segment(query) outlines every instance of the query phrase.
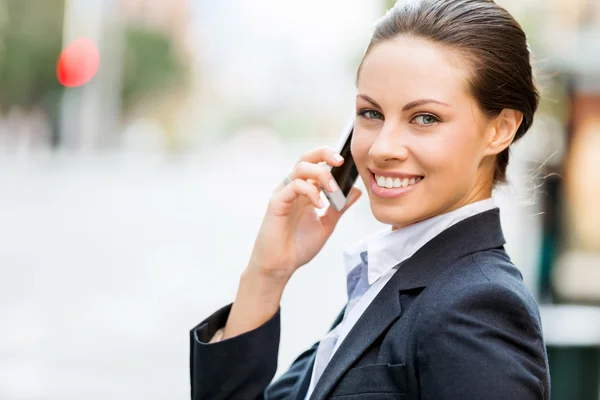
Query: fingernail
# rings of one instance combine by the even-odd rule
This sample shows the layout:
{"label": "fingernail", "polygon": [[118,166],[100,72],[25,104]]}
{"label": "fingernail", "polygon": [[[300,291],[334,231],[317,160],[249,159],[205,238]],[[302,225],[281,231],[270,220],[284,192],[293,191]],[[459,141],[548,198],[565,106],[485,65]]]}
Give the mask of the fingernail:
{"label": "fingernail", "polygon": [[333,192],[339,190],[339,187],[334,179],[332,179],[329,183],[330,192]]}
{"label": "fingernail", "polygon": [[342,156],[338,154],[335,154],[333,157],[336,162],[340,162],[344,160]]}

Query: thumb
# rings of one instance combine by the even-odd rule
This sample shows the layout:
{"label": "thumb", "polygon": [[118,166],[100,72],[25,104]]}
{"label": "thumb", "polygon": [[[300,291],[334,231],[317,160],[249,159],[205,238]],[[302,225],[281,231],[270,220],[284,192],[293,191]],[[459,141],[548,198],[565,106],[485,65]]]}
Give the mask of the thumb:
{"label": "thumb", "polygon": [[355,187],[353,187],[350,192],[348,198],[348,199],[344,207],[340,212],[340,214],[343,214],[348,209],[360,198],[362,194],[361,190]]}
{"label": "thumb", "polygon": [[325,213],[322,218],[323,223],[329,225],[333,228],[337,223],[341,216],[362,196],[362,192],[359,188],[353,187],[349,193],[348,198],[344,207],[341,211],[337,211],[333,206],[330,206]]}

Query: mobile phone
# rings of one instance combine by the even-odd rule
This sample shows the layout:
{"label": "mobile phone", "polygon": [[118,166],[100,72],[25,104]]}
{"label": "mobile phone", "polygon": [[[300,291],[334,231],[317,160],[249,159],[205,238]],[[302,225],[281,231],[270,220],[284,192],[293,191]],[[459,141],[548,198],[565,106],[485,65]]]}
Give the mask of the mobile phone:
{"label": "mobile phone", "polygon": [[354,129],[354,117],[344,129],[336,146],[338,152],[344,159],[342,166],[334,167],[330,166],[330,171],[340,189],[332,193],[320,187],[332,206],[338,211],[342,210],[346,204],[348,196],[359,175],[358,171],[351,152],[351,142]]}

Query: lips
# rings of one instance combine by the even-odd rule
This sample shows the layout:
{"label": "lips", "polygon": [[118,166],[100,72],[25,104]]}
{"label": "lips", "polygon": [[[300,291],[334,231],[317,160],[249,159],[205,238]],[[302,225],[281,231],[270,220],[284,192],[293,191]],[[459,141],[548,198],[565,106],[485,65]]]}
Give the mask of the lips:
{"label": "lips", "polygon": [[402,180],[407,179],[413,179],[423,178],[423,176],[418,174],[414,174],[400,171],[389,171],[374,169],[368,169],[371,173],[378,176],[382,176],[386,178],[389,177],[393,179],[394,179],[398,178]]}

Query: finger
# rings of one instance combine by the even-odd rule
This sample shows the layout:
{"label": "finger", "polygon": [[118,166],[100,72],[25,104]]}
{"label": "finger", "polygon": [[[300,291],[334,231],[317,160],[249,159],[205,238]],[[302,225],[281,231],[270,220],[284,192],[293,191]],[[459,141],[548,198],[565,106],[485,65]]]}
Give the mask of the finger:
{"label": "finger", "polygon": [[316,187],[301,179],[296,179],[287,185],[279,192],[274,195],[272,199],[276,202],[280,202],[287,205],[294,203],[300,196],[305,196],[313,203],[316,208],[322,208],[319,191]]}
{"label": "finger", "polygon": [[[312,185],[320,192],[322,189],[322,188],[318,180],[310,179],[306,179],[307,182]],[[272,193],[276,193],[281,190],[286,186],[286,184],[282,179],[282,182],[274,189]],[[292,170],[291,169],[290,174],[294,171]]]}
{"label": "finger", "polygon": [[342,156],[335,150],[329,146],[321,146],[302,155],[299,160],[298,164],[302,162],[307,162],[315,164],[325,162],[333,166],[338,166],[342,164],[344,160]]}
{"label": "finger", "polygon": [[319,181],[312,179],[307,179],[307,182],[312,185],[320,191],[321,191],[321,187]]}
{"label": "finger", "polygon": [[293,170],[290,174],[291,179],[301,179],[306,180],[310,179],[316,181],[326,190],[330,192],[333,192],[339,189],[330,171],[327,167],[304,161],[301,161]]}

